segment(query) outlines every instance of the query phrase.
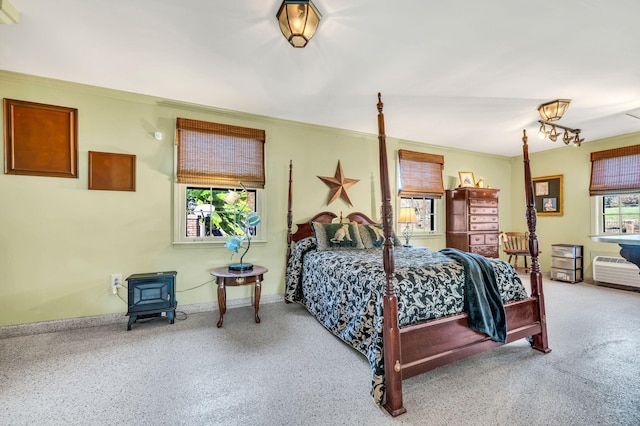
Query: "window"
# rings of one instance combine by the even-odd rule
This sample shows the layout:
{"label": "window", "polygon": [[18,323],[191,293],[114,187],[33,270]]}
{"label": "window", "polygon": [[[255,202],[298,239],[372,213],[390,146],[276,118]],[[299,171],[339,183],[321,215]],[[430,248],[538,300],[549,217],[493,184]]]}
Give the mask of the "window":
{"label": "window", "polygon": [[[202,237],[219,237],[239,233],[244,235],[244,229],[238,225],[238,213],[256,211],[256,190],[250,190],[244,191],[240,188],[233,188],[241,197],[239,203],[240,209],[235,211],[226,206],[224,200],[229,193],[229,189],[206,187],[187,186],[186,191],[186,212],[185,237],[189,238]],[[249,229],[251,236],[256,236],[256,228]]]}
{"label": "window", "polygon": [[440,199],[444,193],[442,175],[444,156],[405,150],[398,150],[399,170],[399,191],[400,203],[399,208],[406,207],[415,207],[417,223],[413,227],[417,231],[436,232],[436,200]]}
{"label": "window", "polygon": [[615,234],[640,233],[640,145],[625,147],[591,153],[591,170],[590,195],[594,196],[596,216],[594,234]]}
{"label": "window", "polygon": [[601,208],[600,212],[602,233],[607,234],[623,234],[640,233],[640,193],[629,194],[607,195],[601,197]]}
{"label": "window", "polygon": [[[265,182],[264,161],[265,134],[263,130],[253,129],[188,119],[178,118],[176,124],[176,176],[177,180],[174,199],[174,242],[224,242],[230,233],[243,232],[238,226],[237,213],[225,206],[224,199],[232,189],[243,196],[239,204],[244,211],[256,211],[264,219],[264,186]],[[265,226],[260,226],[248,231],[259,240],[263,238]]]}
{"label": "window", "polygon": [[[411,207],[415,209],[416,215],[416,224],[413,225],[413,229],[419,231],[434,232],[436,228],[435,225],[435,200],[432,198],[400,198],[400,208],[407,207]],[[402,226],[403,230],[404,226]]]}

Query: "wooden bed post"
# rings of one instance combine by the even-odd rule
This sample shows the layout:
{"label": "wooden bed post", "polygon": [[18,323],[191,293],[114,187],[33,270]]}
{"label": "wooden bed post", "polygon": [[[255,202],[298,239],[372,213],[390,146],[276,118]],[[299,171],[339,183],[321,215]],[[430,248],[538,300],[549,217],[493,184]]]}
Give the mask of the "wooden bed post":
{"label": "wooden bed post", "polygon": [[289,176],[288,199],[287,227],[287,249],[285,269],[287,267],[291,254],[292,232],[291,234],[292,224],[292,160],[290,160],[289,169]]}
{"label": "wooden bed post", "polygon": [[383,246],[383,263],[385,274],[385,281],[383,301],[383,316],[384,320],[383,333],[385,380],[385,397],[384,408],[393,416],[397,416],[406,412],[402,399],[402,376],[400,338],[400,334],[398,322],[398,304],[394,279],[394,264],[392,231],[393,227],[393,216],[389,180],[386,141],[384,124],[383,105],[380,92],[378,94],[378,104],[379,160],[382,197],[382,209],[381,209],[383,232],[385,238]]}
{"label": "wooden bed post", "polygon": [[536,233],[537,218],[535,209],[534,192],[529,160],[526,130],[523,130],[523,150],[524,172],[526,203],[526,215],[529,232],[529,249],[531,257],[530,279],[531,291],[531,296],[537,299],[538,316],[540,320],[541,332],[533,336],[532,348],[547,353],[551,351],[548,345],[548,341],[544,300],[542,281],[542,276],[538,259],[539,252],[538,241]]}

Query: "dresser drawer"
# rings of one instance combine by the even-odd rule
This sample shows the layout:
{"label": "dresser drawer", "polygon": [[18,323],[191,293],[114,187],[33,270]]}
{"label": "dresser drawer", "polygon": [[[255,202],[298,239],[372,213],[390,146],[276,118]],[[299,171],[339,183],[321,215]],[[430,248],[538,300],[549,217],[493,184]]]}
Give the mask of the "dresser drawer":
{"label": "dresser drawer", "polygon": [[581,269],[574,270],[570,270],[551,267],[551,274],[550,278],[554,280],[566,281],[574,283],[583,280],[582,273]]}
{"label": "dresser drawer", "polygon": [[469,246],[469,252],[479,254],[486,257],[498,258],[498,245],[480,245],[478,246]]}
{"label": "dresser drawer", "polygon": [[477,199],[494,199],[497,203],[498,195],[498,191],[490,189],[473,189],[468,192],[468,196],[470,200]]}
{"label": "dresser drawer", "polygon": [[469,245],[481,245],[485,244],[489,245],[494,244],[498,244],[498,234],[469,234]]}
{"label": "dresser drawer", "polygon": [[474,223],[470,224],[470,230],[473,231],[497,231],[498,229],[498,224],[497,222],[495,223]]}
{"label": "dresser drawer", "polygon": [[496,207],[497,209],[498,204],[498,200],[496,199],[482,199],[470,198],[468,203],[470,207]]}
{"label": "dresser drawer", "polygon": [[485,222],[493,222],[497,223],[498,221],[498,216],[494,215],[470,215],[469,218],[470,223]]}
{"label": "dresser drawer", "polygon": [[498,213],[498,208],[496,207],[481,207],[471,206],[469,210],[471,214],[488,214],[497,215]]}
{"label": "dresser drawer", "polygon": [[571,269],[582,268],[582,258],[556,257],[552,256],[551,261],[551,266],[553,267],[567,269]]}
{"label": "dresser drawer", "polygon": [[481,245],[485,244],[485,234],[470,234],[469,237],[469,244],[472,245]]}
{"label": "dresser drawer", "polygon": [[498,234],[485,234],[485,240],[486,244],[496,244],[497,246],[499,239]]}

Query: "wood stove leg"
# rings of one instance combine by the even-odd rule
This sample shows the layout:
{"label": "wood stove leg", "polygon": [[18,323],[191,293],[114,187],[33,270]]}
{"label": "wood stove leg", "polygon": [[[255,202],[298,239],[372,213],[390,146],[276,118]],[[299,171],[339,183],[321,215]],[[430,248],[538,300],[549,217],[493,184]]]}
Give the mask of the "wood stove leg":
{"label": "wood stove leg", "polygon": [[131,315],[129,318],[127,327],[127,331],[130,331],[131,329],[132,324],[137,320],[137,315]]}

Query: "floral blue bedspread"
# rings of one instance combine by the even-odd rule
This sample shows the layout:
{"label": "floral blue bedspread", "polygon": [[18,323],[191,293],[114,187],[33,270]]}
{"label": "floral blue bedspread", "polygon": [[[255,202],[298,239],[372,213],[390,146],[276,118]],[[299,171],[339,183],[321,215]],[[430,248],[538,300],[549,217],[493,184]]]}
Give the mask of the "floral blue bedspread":
{"label": "floral blue bedspread", "polygon": [[[316,250],[315,238],[302,239],[294,246],[287,270],[285,301],[302,303],[327,329],[366,356],[372,368],[372,396],[377,404],[382,404],[384,396],[383,325],[384,268],[380,249],[321,251]],[[398,300],[398,318],[400,327],[463,312],[464,267],[443,254],[424,248],[409,248],[399,247],[394,249],[396,292]],[[526,290],[512,266],[502,260],[490,259],[497,277],[498,285],[503,302],[527,298]]]}

